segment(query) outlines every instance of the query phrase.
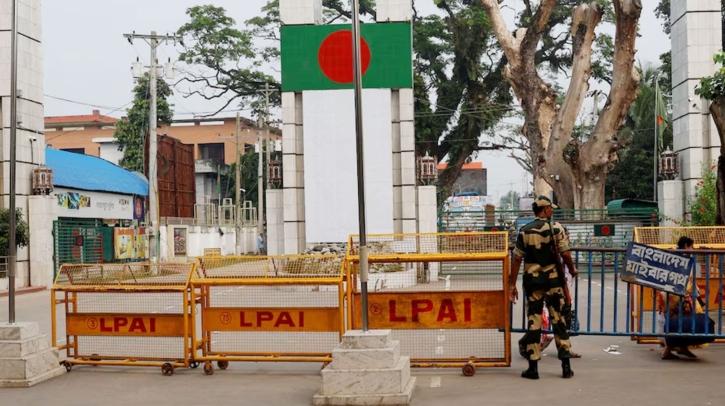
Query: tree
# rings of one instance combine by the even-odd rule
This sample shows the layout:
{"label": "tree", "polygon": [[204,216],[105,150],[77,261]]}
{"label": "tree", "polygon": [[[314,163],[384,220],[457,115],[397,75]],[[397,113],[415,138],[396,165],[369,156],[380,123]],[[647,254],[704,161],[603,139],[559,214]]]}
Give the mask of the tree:
{"label": "tree", "polygon": [[[274,47],[260,48],[255,46],[253,41],[255,33],[261,33],[262,27],[257,26],[257,30],[238,30],[234,19],[228,16],[224,8],[210,5],[192,7],[186,10],[190,20],[180,28],[177,33],[187,38],[184,50],[180,55],[179,60],[189,66],[184,70],[185,76],[176,83],[177,87],[185,83],[189,85],[188,89],[182,91],[185,97],[197,95],[209,100],[224,100],[223,106],[209,116],[215,115],[237,100],[240,108],[251,107],[257,117],[264,112],[264,95],[259,92],[268,83],[272,89],[281,89],[280,84],[271,76],[264,73],[261,69],[262,63],[279,57],[279,49]],[[271,25],[279,25],[278,1],[276,0],[264,6],[268,13],[267,19],[261,21],[254,19],[256,24]],[[281,104],[281,95],[276,92],[271,95],[270,101],[273,106]]]}
{"label": "tree", "polygon": [[[142,172],[144,167],[144,142],[149,130],[150,86],[150,79],[148,73],[139,79],[134,89],[134,99],[133,106],[127,110],[127,117],[116,122],[114,136],[118,145],[118,149],[125,153],[119,165],[129,170]],[[173,94],[172,90],[164,80],[159,78],[157,82],[157,117],[159,123],[171,124],[173,118],[173,112],[167,98]]]}
{"label": "tree", "polygon": [[504,195],[500,197],[499,206],[500,210],[519,210],[519,200],[520,196],[518,192],[514,191],[510,191]]}
{"label": "tree", "polygon": [[[504,74],[521,104],[525,118],[524,133],[529,142],[534,165],[536,185],[549,184],[556,192],[560,205],[565,208],[603,208],[606,176],[617,159],[617,151],[625,145],[616,132],[622,125],[632,102],[636,97],[639,74],[634,66],[635,43],[638,22],[642,8],[641,0],[612,0],[616,33],[613,43],[602,36],[595,36],[594,31],[605,15],[607,1],[575,5],[571,21],[572,55],[571,80],[561,103],[554,87],[543,80],[537,69],[536,53],[544,33],[550,30],[557,0],[542,0],[535,13],[531,11],[524,27],[512,34],[503,18],[498,0],[480,0],[488,15],[489,20],[508,61]],[[582,139],[572,137],[577,116],[589,87],[589,80],[598,70],[611,72],[611,90],[603,110],[592,132]],[[600,45],[613,44],[613,58],[611,68],[592,64],[592,47],[595,42]]]}
{"label": "tree", "polygon": [[[9,233],[10,227],[9,222],[10,212],[8,208],[0,209],[0,256],[6,257],[9,256]],[[16,232],[15,234],[16,244],[18,248],[25,248],[29,243],[29,239],[28,226],[27,222],[23,219],[23,213],[19,208],[16,212]]]}
{"label": "tree", "polygon": [[713,76],[707,77],[703,77],[695,89],[695,94],[711,102],[709,110],[714,121],[720,138],[720,154],[717,161],[717,177],[716,188],[717,204],[716,225],[725,225],[725,65],[725,55],[722,51],[714,55],[713,59],[716,65],[722,67],[717,70]]}
{"label": "tree", "polygon": [[[242,193],[242,199],[251,201],[255,207],[258,201],[258,167],[259,159],[258,154],[252,150],[241,156],[241,169],[242,175],[241,184],[245,192]],[[224,196],[225,198],[235,198],[236,162],[231,164],[222,176],[222,181]],[[271,155],[272,160],[281,160],[282,156],[281,152],[272,152]],[[265,170],[263,173],[263,181],[266,185],[268,175]]]}
{"label": "tree", "polygon": [[655,112],[655,105],[657,105],[657,115],[663,118],[662,123],[658,126],[660,139],[658,143],[658,151],[672,143],[672,130],[671,117],[666,111],[666,102],[663,96],[663,90],[656,91],[655,82],[659,84],[666,68],[663,66],[658,69],[650,68],[642,70],[637,99],[633,102],[625,121],[625,125],[619,133],[623,141],[630,145],[621,151],[618,161],[607,177],[606,184],[606,197],[608,201],[614,198],[631,198],[649,200],[653,199],[654,130],[656,117]]}

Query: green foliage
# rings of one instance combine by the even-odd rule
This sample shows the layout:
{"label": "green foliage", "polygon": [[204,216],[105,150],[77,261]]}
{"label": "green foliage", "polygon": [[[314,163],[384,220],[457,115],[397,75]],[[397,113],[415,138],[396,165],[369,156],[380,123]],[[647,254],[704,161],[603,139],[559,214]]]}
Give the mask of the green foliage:
{"label": "green foliage", "polygon": [[717,206],[717,164],[710,164],[706,162],[702,164],[701,175],[702,180],[698,182],[695,188],[695,195],[690,205],[691,217],[691,225],[696,226],[712,226],[716,225]]}
{"label": "green foliage", "polygon": [[670,22],[670,4],[671,0],[660,0],[658,5],[655,9],[655,14],[659,19],[663,20],[663,28],[665,32],[669,35],[671,31]]}
{"label": "green foliage", "polygon": [[[143,77],[139,79],[134,89],[134,99],[133,106],[126,111],[126,119],[117,121],[115,125],[115,131],[114,136],[117,141],[119,151],[125,151],[119,165],[129,170],[143,172],[144,166],[144,143],[149,130],[150,90],[150,79],[148,73]],[[159,123],[170,124],[173,119],[173,112],[167,98],[173,94],[172,90],[164,80],[159,78],[157,82],[157,118]]]}
{"label": "green foliage", "polygon": [[[518,192],[514,191],[510,191],[504,195],[500,196],[499,207],[500,210],[519,210],[519,200],[520,196]],[[528,208],[524,208],[524,210],[529,210],[530,208],[529,206]]]}
{"label": "green foliage", "polygon": [[[178,34],[186,38],[185,50],[180,54],[179,61],[197,69],[185,71],[186,75],[176,85],[185,83],[191,86],[183,93],[187,96],[198,95],[208,100],[220,99],[226,101],[219,111],[223,110],[235,100],[239,102],[239,108],[251,107],[258,117],[264,106],[264,95],[259,92],[268,83],[272,89],[279,89],[280,85],[273,77],[264,73],[261,69],[262,61],[268,61],[279,56],[279,51],[268,48],[256,48],[253,39],[254,35],[271,35],[270,31],[264,28],[271,24],[279,24],[278,1],[266,5],[267,16],[263,18],[256,18],[249,22],[252,30],[238,30],[234,19],[228,16],[224,8],[210,5],[190,7],[187,11],[190,20],[178,30]],[[281,104],[281,95],[276,92],[271,95],[270,102],[273,107]]]}
{"label": "green foliage", "polygon": [[[242,174],[241,181],[241,187],[247,191],[241,194],[243,200],[251,201],[256,208],[258,200],[258,172],[259,154],[254,152],[253,147],[250,151],[241,156],[241,170]],[[236,172],[236,162],[231,164],[223,175],[221,181],[224,198],[235,198]],[[281,160],[282,156],[281,152],[272,152],[271,155],[272,160]],[[265,184],[267,180],[267,174],[265,169],[262,170]]]}
{"label": "green foliage", "polygon": [[[619,152],[619,160],[608,175],[605,188],[606,200],[612,200],[616,191],[616,198],[630,198],[646,200],[653,200],[654,129],[656,117],[655,112],[655,103],[659,114],[665,121],[659,125],[660,133],[658,150],[672,142],[672,132],[671,117],[667,114],[665,106],[666,102],[662,96],[662,88],[658,93],[656,86],[658,72],[663,68],[659,70],[650,68],[641,72],[641,79],[638,91],[638,97],[632,104],[625,120],[625,125],[620,131],[619,136],[630,143],[629,147]],[[655,97],[659,99],[656,103]]]}
{"label": "green foliage", "polygon": [[[0,256],[5,257],[9,255],[9,241],[10,227],[9,229],[10,212],[8,208],[0,209]],[[29,243],[28,223],[23,219],[23,215],[22,211],[18,209],[16,212],[16,231],[15,235],[17,247],[21,248],[26,247]]]}
{"label": "green foliage", "polygon": [[713,76],[701,78],[700,82],[695,89],[695,94],[711,101],[721,97],[725,97],[725,53],[721,51],[717,53],[713,56],[714,63],[722,67],[717,70]]}

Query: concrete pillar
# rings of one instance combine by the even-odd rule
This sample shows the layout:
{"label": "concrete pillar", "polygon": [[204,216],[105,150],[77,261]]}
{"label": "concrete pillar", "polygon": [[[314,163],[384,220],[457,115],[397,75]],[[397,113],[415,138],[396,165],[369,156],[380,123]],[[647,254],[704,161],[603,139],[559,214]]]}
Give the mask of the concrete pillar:
{"label": "concrete pillar", "polygon": [[[28,221],[28,198],[31,194],[31,179],[33,169],[45,162],[45,150],[43,92],[43,50],[41,24],[41,0],[19,0],[18,43],[18,117],[22,120],[17,131],[17,198],[16,202],[17,208],[23,211],[25,220]],[[11,71],[10,67],[11,55],[11,0],[0,0],[0,141],[0,191],[2,208],[9,205],[9,187],[10,97]],[[28,277],[29,265],[29,246],[18,250],[18,256],[16,285],[20,287],[27,286],[30,282]]]}
{"label": "concrete pillar", "polygon": [[412,21],[412,0],[376,0],[377,22],[393,22]]}
{"label": "concrete pillar", "polygon": [[284,254],[298,254],[304,251],[305,247],[304,170],[304,148],[303,107],[302,93],[284,92],[282,95],[283,113],[283,217],[284,223],[283,228]]}
{"label": "concrete pillar", "polygon": [[322,0],[280,0],[279,4],[280,18],[283,25],[303,25],[322,24]]}
{"label": "concrete pillar", "polygon": [[31,286],[44,286],[48,287],[52,286],[54,277],[54,264],[53,259],[54,249],[53,222],[58,220],[57,205],[57,199],[53,196],[31,196],[29,199],[29,212],[28,221],[30,241],[29,242],[31,281]]}
{"label": "concrete pillar", "polygon": [[266,193],[267,215],[267,249],[268,255],[282,255],[284,252],[284,192],[280,189],[268,189]]}
{"label": "concrete pillar", "polygon": [[681,168],[680,179],[684,182],[685,190],[684,199],[685,203],[694,193],[694,186],[701,178],[701,166],[703,162],[709,162],[719,157],[719,137],[708,111],[709,103],[694,94],[694,89],[702,77],[711,76],[718,68],[713,62],[712,57],[722,46],[721,5],[719,0],[671,0],[671,20],[673,107],[673,150],[678,153]]}
{"label": "concrete pillar", "polygon": [[37,323],[20,322],[13,325],[5,323],[0,323],[0,388],[14,387],[19,388],[26,388],[66,373],[65,367],[59,365],[59,353],[57,349],[51,347],[47,336],[39,333],[39,327]]}
{"label": "concrete pillar", "polygon": [[662,224],[664,226],[673,226],[675,221],[681,221],[685,212],[684,201],[684,185],[682,180],[670,180],[668,181],[662,181],[658,182],[658,211],[673,220],[664,220]]}

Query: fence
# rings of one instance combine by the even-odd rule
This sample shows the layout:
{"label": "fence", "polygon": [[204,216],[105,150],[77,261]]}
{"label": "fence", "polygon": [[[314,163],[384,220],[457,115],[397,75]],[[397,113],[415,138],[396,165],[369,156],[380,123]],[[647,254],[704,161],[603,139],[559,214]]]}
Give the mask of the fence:
{"label": "fence", "polygon": [[[689,251],[694,258],[695,264],[692,283],[697,286],[700,293],[704,299],[706,306],[702,306],[707,314],[715,313],[713,318],[721,335],[722,307],[722,286],[723,257],[725,246],[725,227],[707,227],[696,226],[692,227],[640,227],[635,229],[634,241],[640,243],[664,249],[675,248],[679,239],[684,236],[693,239],[696,251]],[[642,314],[642,318],[634,317],[633,326],[637,331],[650,332],[656,331],[652,324],[657,325],[656,302],[657,296],[653,289],[637,287],[638,292],[632,300],[634,305],[639,307],[638,315]],[[638,336],[637,341],[644,344],[658,342],[656,338]],[[716,339],[717,343],[725,343],[724,339]],[[665,304],[660,301],[660,306],[669,306],[669,302]]]}
{"label": "fence", "polygon": [[[113,228],[103,227],[101,222],[96,220],[55,220],[53,224],[54,250],[54,271],[56,276],[61,264],[88,264],[104,262],[104,249],[110,252],[110,260],[113,260]],[[108,253],[105,258],[109,258]]]}
{"label": "fence", "polygon": [[[69,372],[74,364],[154,366],[160,366],[165,375],[173,375],[175,367],[188,367],[195,356],[190,346],[194,322],[189,316],[191,312],[188,291],[194,264],[121,264],[79,265],[62,265],[51,290],[52,334],[53,345],[60,350],[66,350],[68,360],[63,361]],[[59,330],[66,338],[59,343],[57,336]],[[64,312],[57,312],[57,305],[63,305]]]}
{"label": "fence", "polygon": [[[572,243],[578,246],[590,246],[604,248],[623,248],[632,240],[635,227],[657,225],[658,220],[651,209],[608,210],[604,209],[580,210],[556,210],[555,219],[567,228]],[[518,229],[534,219],[534,213],[530,210],[498,210],[496,211],[444,211],[439,214],[439,231],[447,232],[509,231],[512,243]]]}
{"label": "fence", "polygon": [[[345,330],[344,310],[343,259],[336,256],[246,256],[228,257],[203,257],[197,259],[197,271],[191,281],[194,303],[200,304],[201,322],[200,334],[195,330],[194,347],[203,353],[195,360],[205,362],[204,371],[209,375],[214,373],[213,360],[221,370],[227,368],[229,361],[275,361],[330,362],[332,350],[340,341]],[[197,311],[194,305],[194,320]]]}
{"label": "fence", "polygon": [[[720,342],[725,338],[722,331],[722,272],[715,278],[711,272],[693,272],[693,285],[699,286],[706,304],[703,308],[704,312],[715,321],[715,327],[702,334],[683,333],[681,325],[675,333],[664,333],[670,326],[670,312],[662,313],[659,329],[657,325],[658,312],[655,304],[659,299],[663,310],[669,307],[676,297],[637,285],[620,281],[620,273],[625,265],[626,249],[572,248],[572,256],[580,276],[574,279],[574,289],[571,293],[572,305],[577,321],[571,329],[571,335],[628,336],[640,343],[659,343],[662,337],[708,337]],[[716,263],[722,268],[725,250],[695,250],[683,252],[692,254],[698,265],[695,269],[711,269],[713,255],[717,257]],[[512,332],[525,332],[527,327],[526,306],[526,296],[524,292],[522,300],[512,307]],[[675,310],[682,313],[681,304]]]}
{"label": "fence", "polygon": [[[464,373],[472,375],[477,367],[510,366],[510,338],[507,300],[504,288],[507,284],[509,265],[506,231],[492,233],[380,235],[370,235],[368,239],[370,270],[368,284],[369,288],[368,311],[370,329],[392,329],[394,339],[400,340],[402,354],[410,356],[413,367],[464,367]],[[359,281],[357,275],[359,240],[357,236],[352,236],[349,241],[346,261],[348,278],[349,328],[360,328],[362,312]],[[444,276],[443,270],[451,271]]]}

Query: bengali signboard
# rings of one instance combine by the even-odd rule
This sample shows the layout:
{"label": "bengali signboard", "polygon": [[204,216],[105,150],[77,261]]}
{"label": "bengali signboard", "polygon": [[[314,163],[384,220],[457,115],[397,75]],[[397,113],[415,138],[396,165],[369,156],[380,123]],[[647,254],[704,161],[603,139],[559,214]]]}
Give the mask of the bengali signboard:
{"label": "bengali signboard", "polygon": [[623,281],[657,289],[680,296],[685,296],[687,286],[692,270],[694,261],[691,257],[678,253],[670,252],[634,242],[630,242],[627,250],[625,267],[620,277]]}

